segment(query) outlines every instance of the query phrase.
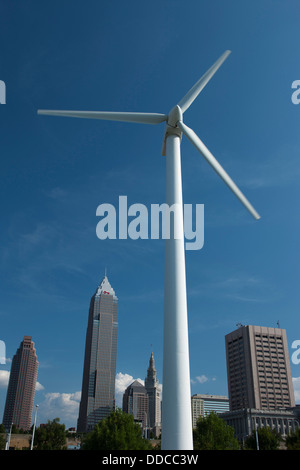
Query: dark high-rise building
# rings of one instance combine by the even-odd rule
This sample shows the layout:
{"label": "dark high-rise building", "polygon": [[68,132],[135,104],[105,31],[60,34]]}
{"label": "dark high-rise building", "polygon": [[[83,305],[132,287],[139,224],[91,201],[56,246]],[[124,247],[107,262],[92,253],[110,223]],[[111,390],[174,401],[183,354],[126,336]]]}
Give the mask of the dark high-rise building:
{"label": "dark high-rise building", "polygon": [[78,432],[88,432],[92,430],[97,423],[107,416],[114,407],[115,397],[115,385],[118,329],[118,300],[113,289],[105,275],[99,287],[91,299],[86,337],[85,353],[82,386],[82,391],[77,428]]}
{"label": "dark high-rise building", "polygon": [[12,424],[20,429],[29,430],[31,426],[32,414],[35,392],[38,368],[38,364],[36,352],[31,336],[25,336],[13,358],[11,368],[3,419],[3,423],[6,430],[9,430]]}

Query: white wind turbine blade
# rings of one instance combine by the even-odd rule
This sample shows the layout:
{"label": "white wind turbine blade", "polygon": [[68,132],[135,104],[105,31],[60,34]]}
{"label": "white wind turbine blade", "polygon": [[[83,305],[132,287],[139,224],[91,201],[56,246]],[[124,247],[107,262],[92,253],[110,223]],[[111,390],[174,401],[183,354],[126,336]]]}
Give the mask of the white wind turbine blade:
{"label": "white wind turbine blade", "polygon": [[43,115],[47,115],[68,117],[72,117],[92,119],[97,119],[117,121],[137,123],[152,124],[158,124],[167,120],[168,116],[164,114],[154,113],[146,113],[124,112],[113,112],[91,111],[77,111],[55,110],[38,110],[38,114]]}
{"label": "white wind turbine blade", "polygon": [[185,135],[197,149],[212,167],[228,186],[247,209],[256,220],[260,219],[260,215],[256,211],[250,203],[237,186],[226,172],[211,153],[200,139],[195,133],[194,131],[187,126],[180,120],[177,125],[182,131]]}
{"label": "white wind turbine blade", "polygon": [[229,55],[231,52],[230,50],[226,50],[222,55],[210,68],[195,84],[183,98],[182,98],[178,104],[184,113],[190,106],[197,97],[198,95],[206,85],[213,76]]}

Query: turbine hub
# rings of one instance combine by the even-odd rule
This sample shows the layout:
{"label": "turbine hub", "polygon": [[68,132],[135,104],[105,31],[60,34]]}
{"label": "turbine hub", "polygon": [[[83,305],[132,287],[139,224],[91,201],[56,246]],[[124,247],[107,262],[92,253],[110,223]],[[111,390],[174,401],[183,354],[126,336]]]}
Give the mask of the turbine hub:
{"label": "turbine hub", "polygon": [[162,151],[162,155],[166,157],[166,140],[169,135],[176,135],[181,138],[182,136],[182,131],[177,125],[179,121],[182,121],[182,112],[181,107],[177,105],[173,108],[172,108],[168,116],[164,138]]}
{"label": "turbine hub", "polygon": [[170,126],[175,128],[177,125],[178,121],[182,121],[182,111],[179,105],[174,106],[169,113],[167,123]]}

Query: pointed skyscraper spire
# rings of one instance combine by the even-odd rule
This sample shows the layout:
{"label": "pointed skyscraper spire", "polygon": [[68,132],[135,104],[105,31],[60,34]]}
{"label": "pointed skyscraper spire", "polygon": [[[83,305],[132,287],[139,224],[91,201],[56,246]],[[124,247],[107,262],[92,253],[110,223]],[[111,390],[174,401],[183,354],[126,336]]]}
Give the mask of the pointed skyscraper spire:
{"label": "pointed skyscraper spire", "polygon": [[149,398],[149,426],[152,430],[155,435],[159,435],[161,431],[161,398],[159,386],[159,382],[157,378],[157,370],[156,372],[154,357],[153,352],[151,352],[147,373],[147,377],[145,379],[145,387],[147,391]]}
{"label": "pointed skyscraper spire", "polygon": [[117,300],[117,297],[113,288],[112,288],[106,275],[106,271],[105,269],[105,274],[96,292],[96,296],[100,296],[102,294],[108,294],[113,295]]}
{"label": "pointed skyscraper spire", "polygon": [[150,360],[149,363],[149,367],[155,368],[155,366],[153,352],[151,352]]}
{"label": "pointed skyscraper spire", "polygon": [[147,372],[147,377],[145,380],[145,384],[147,383],[149,387],[154,387],[158,385],[158,381],[156,375],[155,363],[154,358],[153,352],[151,352],[151,354],[149,362],[149,366]]}

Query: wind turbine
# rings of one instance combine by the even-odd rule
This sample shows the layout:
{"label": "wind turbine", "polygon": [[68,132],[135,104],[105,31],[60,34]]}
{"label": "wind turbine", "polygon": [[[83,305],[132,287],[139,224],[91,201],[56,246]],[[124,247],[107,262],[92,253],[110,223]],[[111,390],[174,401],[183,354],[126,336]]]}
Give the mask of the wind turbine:
{"label": "wind turbine", "polygon": [[38,110],[38,114],[107,120],[150,124],[166,123],[162,155],[166,156],[166,202],[171,208],[174,204],[181,209],[176,213],[169,237],[165,242],[164,328],[163,365],[162,446],[163,450],[193,450],[189,355],[187,307],[183,215],[180,147],[182,134],[186,136],[252,215],[256,219],[260,219],[259,215],[230,177],[192,129],[183,123],[183,114],[191,105],[231,52],[226,50],[221,56],[168,114],[152,113],[88,111]]}

